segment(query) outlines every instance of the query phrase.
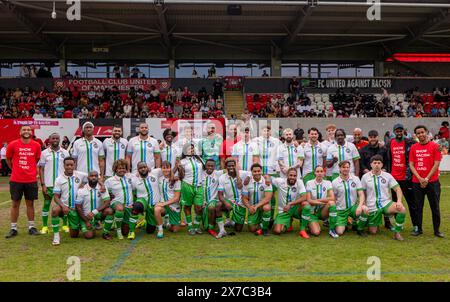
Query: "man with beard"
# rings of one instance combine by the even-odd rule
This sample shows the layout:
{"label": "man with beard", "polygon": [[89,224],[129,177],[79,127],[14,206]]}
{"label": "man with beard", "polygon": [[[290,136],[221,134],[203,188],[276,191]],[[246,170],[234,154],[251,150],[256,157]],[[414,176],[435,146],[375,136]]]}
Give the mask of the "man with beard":
{"label": "man with beard", "polygon": [[319,133],[318,129],[313,127],[308,130],[309,141],[304,145],[303,150],[304,154],[303,171],[303,180],[305,185],[309,180],[314,180],[316,176],[315,176],[314,172],[317,166],[322,166],[323,168],[326,160],[326,153],[327,149],[325,145],[318,141]]}
{"label": "man with beard", "polygon": [[[391,174],[398,183],[407,202],[413,227],[413,235],[418,234],[417,206],[414,199],[412,178],[412,174],[408,164],[409,162],[409,155],[411,147],[415,142],[404,135],[404,128],[402,124],[396,124],[393,129],[396,137],[389,141],[386,147],[387,151],[387,163],[385,167],[387,171]],[[395,191],[393,191],[393,199],[396,199]]]}
{"label": "man with beard", "polygon": [[281,144],[278,151],[279,153],[278,163],[279,163],[281,175],[284,177],[287,177],[287,171],[291,168],[296,169],[298,178],[301,178],[300,168],[301,168],[303,163],[304,157],[304,153],[303,149],[300,145],[296,146],[294,143],[294,134],[291,128],[287,128],[283,130],[283,135],[285,142]]}
{"label": "man with beard", "polygon": [[368,145],[369,142],[363,139],[362,136],[362,130],[359,128],[355,128],[353,132],[353,144],[358,148],[356,149],[360,150],[367,145]]}
{"label": "man with beard", "polygon": [[150,169],[157,168],[161,168],[161,161],[160,150],[159,146],[158,141],[150,136],[148,130],[148,125],[144,122],[139,125],[139,134],[135,137],[131,138],[128,144],[127,149],[126,159],[128,163],[130,170],[133,174],[137,172],[137,164],[142,161],[147,163]]}
{"label": "man with beard", "polygon": [[222,136],[216,133],[216,125],[212,122],[207,123],[207,137],[203,138],[200,142],[200,153],[204,162],[209,159],[215,160],[216,164],[216,170],[220,169],[220,159],[219,157],[223,141]]}
{"label": "man with beard", "polygon": [[173,141],[176,136],[177,136],[177,132],[175,132],[170,129],[165,129],[163,133],[163,137],[164,141],[160,144],[161,154],[161,160],[164,161],[168,161],[171,165],[171,167],[175,169],[177,160],[179,160],[181,156],[181,149],[180,149],[175,145]]}
{"label": "man with beard", "polygon": [[91,122],[85,122],[82,127],[83,137],[74,142],[71,152],[71,156],[75,159],[76,168],[77,170],[86,174],[92,171],[96,171],[100,173],[100,178],[103,179],[103,172],[105,169],[105,162],[104,157],[105,155],[103,147],[102,142],[93,136],[94,126]]}
{"label": "man with beard", "polygon": [[75,209],[76,195],[80,186],[83,184],[87,183],[87,175],[86,173],[75,170],[75,161],[72,157],[68,157],[63,160],[64,166],[64,173],[59,176],[55,181],[54,190],[53,188],[55,206],[52,209],[52,226],[54,235],[52,244],[56,246],[60,244],[59,223],[60,218],[66,215],[68,218],[70,236],[75,239],[78,235],[80,224],[78,215]]}
{"label": "man with beard", "polygon": [[38,235],[39,233],[34,225],[34,200],[38,199],[37,171],[36,167],[41,155],[41,148],[39,144],[32,140],[32,130],[30,126],[22,126],[20,129],[20,139],[13,141],[7,146],[6,155],[6,160],[7,164],[12,171],[10,179],[10,191],[12,203],[11,212],[11,228],[5,238],[10,238],[18,235],[17,227],[17,223],[22,196],[24,195],[27,209],[28,225],[28,231],[30,235]]}
{"label": "man with beard", "polygon": [[[232,158],[228,158],[225,162],[227,173],[220,176],[218,190],[218,202],[216,206],[216,217],[222,217],[223,211],[228,211],[233,210],[232,220],[235,222],[235,230],[238,232],[242,231],[246,214],[246,209],[242,200],[242,195],[243,183],[242,178],[245,178],[251,174],[245,171],[236,171],[236,161]],[[227,235],[225,230],[223,221],[217,221],[220,230],[216,238],[221,238]]]}
{"label": "man with beard", "polygon": [[250,132],[249,127],[245,127],[243,135],[243,139],[238,142],[233,146],[232,150],[232,155],[235,160],[238,164],[238,169],[246,171],[250,171],[250,167],[254,164],[259,162],[259,157],[258,148],[257,144],[251,141]]}
{"label": "man with beard", "polygon": [[112,137],[104,139],[103,146],[104,152],[106,156],[106,171],[102,171],[106,178],[113,176],[112,167],[115,161],[119,159],[125,159],[126,152],[128,141],[122,137],[123,132],[121,126],[114,126],[112,132]]}
{"label": "man with beard", "polygon": [[362,176],[370,171],[370,164],[371,158],[375,155],[379,155],[383,157],[383,162],[387,162],[387,151],[385,147],[380,146],[379,137],[377,130],[371,130],[368,134],[369,140],[369,144],[360,150],[360,171]]}
{"label": "man with beard", "polygon": [[98,171],[91,171],[88,175],[88,185],[78,190],[75,206],[77,212],[80,220],[81,230],[87,240],[95,237],[95,224],[100,221],[104,221],[103,233],[102,237],[107,240],[112,239],[109,233],[111,229],[113,221],[113,215],[114,211],[110,207],[110,197],[108,191],[101,192],[101,186],[98,181]]}
{"label": "man with beard", "polygon": [[359,161],[360,156],[358,151],[354,144],[346,141],[346,132],[342,129],[335,130],[336,144],[330,146],[327,150],[327,168],[332,169],[332,180],[336,179],[339,175],[339,164],[341,161],[348,160],[350,163],[350,172],[358,177],[360,169]]}
{"label": "man with beard", "polygon": [[[238,134],[238,128],[236,124],[230,124],[228,128],[228,136],[224,141],[222,145],[222,152],[220,156],[221,158],[221,167],[224,168],[225,166],[225,161],[227,157],[233,156],[234,157],[233,153],[235,145],[239,142],[240,142],[241,138]],[[247,142],[252,139],[251,138],[249,134]],[[247,130],[250,127],[246,127]],[[250,133],[250,130],[248,130],[248,133]]]}
{"label": "man with beard", "polygon": [[[64,165],[63,163],[64,159],[70,156],[68,151],[60,147],[60,136],[56,133],[52,133],[49,138],[49,142],[50,146],[42,152],[39,164],[39,174],[44,200],[42,212],[42,220],[43,226],[40,232],[42,234],[47,234],[49,230],[48,227],[48,219],[51,202],[53,198],[53,189],[55,184],[56,178],[64,173]],[[62,230],[67,233],[69,229],[67,225],[67,216],[64,216]]]}

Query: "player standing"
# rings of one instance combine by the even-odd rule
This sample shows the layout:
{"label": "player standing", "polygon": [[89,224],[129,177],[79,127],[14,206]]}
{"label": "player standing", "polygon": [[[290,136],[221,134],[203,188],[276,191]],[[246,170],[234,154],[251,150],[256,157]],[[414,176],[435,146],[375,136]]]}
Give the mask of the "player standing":
{"label": "player standing", "polygon": [[243,139],[237,142],[232,148],[232,156],[237,163],[237,169],[239,170],[250,171],[250,167],[254,164],[259,162],[260,158],[259,157],[258,147],[257,144],[251,141],[250,132],[249,127],[246,127],[242,134]]}
{"label": "player standing", "polygon": [[278,161],[280,168],[281,174],[283,177],[287,177],[287,173],[288,169],[293,168],[297,170],[297,174],[300,179],[301,175],[300,168],[302,167],[304,158],[304,150],[300,145],[296,146],[294,143],[294,134],[292,129],[287,128],[283,130],[283,135],[285,142],[280,145],[278,152],[279,156]]}
{"label": "player standing", "polygon": [[172,169],[176,167],[176,161],[180,159],[181,155],[180,149],[179,149],[173,141],[174,139],[177,135],[178,134],[170,129],[165,129],[163,133],[163,137],[164,141],[161,145],[161,160],[164,161],[168,161],[171,165]]}
{"label": "player standing", "polygon": [[157,140],[149,136],[148,125],[144,122],[139,125],[139,134],[135,137],[131,138],[129,142],[128,142],[126,159],[128,163],[130,169],[133,173],[137,173],[137,164],[142,161],[147,163],[149,169],[160,168],[161,164],[160,148]]}
{"label": "player standing", "polygon": [[359,173],[360,167],[359,161],[360,157],[357,149],[353,143],[346,141],[346,135],[344,129],[337,129],[335,132],[336,144],[330,146],[327,150],[327,167],[332,169],[332,180],[336,179],[339,175],[339,164],[341,161],[348,160],[350,163],[350,172],[358,177]]}
{"label": "player standing", "polygon": [[310,180],[314,180],[316,176],[314,173],[315,169],[319,166],[325,167],[323,166],[326,161],[326,153],[327,149],[325,145],[318,141],[319,133],[318,129],[313,127],[308,130],[309,141],[303,146],[304,155],[303,170],[303,180],[305,184]]}
{"label": "player standing", "polygon": [[216,208],[218,201],[218,194],[219,178],[224,174],[223,170],[215,170],[216,162],[212,159],[207,159],[205,166],[205,172],[203,178],[204,205],[203,223],[205,228],[207,228],[208,233],[215,237],[218,235],[214,230],[214,224],[217,223],[223,222],[223,216],[216,217]]}
{"label": "player standing", "polygon": [[[57,178],[64,173],[64,159],[70,157],[69,152],[60,146],[60,134],[54,133],[49,136],[49,142],[50,146],[42,152],[39,163],[39,174],[44,201],[42,212],[42,221],[43,225],[40,234],[47,234],[49,230],[48,227],[48,219],[51,202],[53,199],[53,189]],[[67,216],[64,216],[62,230],[67,233],[69,229],[67,225]]]}
{"label": "player standing", "polygon": [[222,146],[223,140],[222,136],[216,133],[216,125],[212,122],[207,123],[207,137],[204,137],[200,142],[200,153],[204,162],[209,159],[213,159],[216,163],[216,170],[219,170],[221,166],[220,163],[220,154]]}
{"label": "player standing", "polygon": [[112,166],[116,160],[121,159],[125,159],[128,142],[125,138],[122,137],[123,131],[120,126],[114,126],[112,131],[112,135],[110,138],[106,138],[103,142],[103,149],[105,154],[106,160],[106,165],[105,170],[102,174],[107,178],[113,176]]}

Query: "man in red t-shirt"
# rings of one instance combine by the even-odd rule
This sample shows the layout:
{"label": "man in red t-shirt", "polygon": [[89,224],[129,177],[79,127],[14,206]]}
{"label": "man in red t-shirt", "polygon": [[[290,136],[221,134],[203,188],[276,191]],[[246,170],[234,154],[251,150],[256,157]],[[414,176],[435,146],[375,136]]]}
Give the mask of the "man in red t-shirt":
{"label": "man in red t-shirt", "polygon": [[359,151],[363,148],[369,144],[370,143],[366,140],[363,140],[362,137],[362,130],[359,128],[355,128],[353,132],[353,137],[354,141],[353,142],[356,147],[357,147],[358,151]]}
{"label": "man in red t-shirt", "polygon": [[241,138],[238,136],[238,132],[237,125],[235,124],[230,124],[228,128],[228,136],[222,143],[220,158],[221,160],[221,167],[225,169],[225,159],[232,156],[232,149],[235,144],[240,141]]}
{"label": "man in red t-shirt", "polygon": [[20,203],[23,195],[26,201],[29,235],[40,235],[34,225],[34,202],[38,197],[37,172],[37,164],[41,155],[41,145],[32,139],[32,130],[30,126],[22,126],[20,130],[20,139],[11,142],[7,148],[6,155],[7,165],[11,168],[12,172],[10,179],[10,191],[12,203],[11,212],[11,229],[5,238],[15,237],[18,233],[17,228],[17,222],[19,214]]}
{"label": "man in red t-shirt", "polygon": [[438,144],[428,139],[428,130],[425,126],[421,125],[415,128],[414,132],[419,141],[411,147],[409,159],[409,165],[412,173],[413,191],[415,197],[417,208],[417,222],[418,230],[411,235],[417,236],[422,234],[422,227],[424,200],[426,195],[428,199],[432,213],[432,218],[434,231],[434,235],[442,239],[444,236],[440,231],[440,195],[441,191],[439,179],[439,165],[442,158],[442,155]]}
{"label": "man in red t-shirt", "polygon": [[[408,164],[409,162],[409,155],[411,147],[415,142],[405,136],[404,127],[402,124],[395,124],[393,130],[395,134],[395,138],[393,138],[386,144],[387,154],[387,162],[386,166],[387,172],[391,174],[400,186],[408,206],[413,227],[413,233],[418,230],[417,207],[412,189],[412,175]],[[396,200],[396,194],[393,189],[392,194],[393,200]]]}

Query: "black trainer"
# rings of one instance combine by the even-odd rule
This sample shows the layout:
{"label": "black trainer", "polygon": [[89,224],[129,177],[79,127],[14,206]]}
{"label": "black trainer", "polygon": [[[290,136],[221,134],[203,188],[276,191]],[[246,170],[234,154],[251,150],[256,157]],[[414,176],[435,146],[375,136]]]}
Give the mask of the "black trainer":
{"label": "black trainer", "polygon": [[359,236],[363,237],[367,237],[368,236],[366,232],[362,230],[358,230],[356,231]]}
{"label": "black trainer", "polygon": [[436,237],[443,238],[445,237],[443,233],[439,231],[437,232],[434,233],[434,234]]}
{"label": "black trainer", "polygon": [[424,233],[421,231],[423,230],[419,229],[416,225],[411,233],[412,236],[418,236]]}
{"label": "black trainer", "polygon": [[14,229],[11,229],[5,237],[5,238],[9,239],[7,238],[11,238],[14,237],[18,235],[18,231]]}
{"label": "black trainer", "polygon": [[28,231],[29,235],[40,235],[40,232],[34,227],[30,227]]}

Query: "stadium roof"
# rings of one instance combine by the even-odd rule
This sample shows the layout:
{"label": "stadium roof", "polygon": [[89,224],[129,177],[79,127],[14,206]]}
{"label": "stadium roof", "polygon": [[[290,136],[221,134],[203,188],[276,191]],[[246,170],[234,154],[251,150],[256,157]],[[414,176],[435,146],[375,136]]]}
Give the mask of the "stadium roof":
{"label": "stadium roof", "polygon": [[[394,52],[448,52],[450,48],[450,5],[448,0],[402,0],[382,1],[381,21],[369,21],[366,16],[368,6],[365,0],[343,1],[319,1],[316,6],[307,5],[308,1],[231,1],[201,0],[189,1],[165,0],[163,5],[155,5],[153,0],[81,0],[81,21],[68,21],[65,16],[68,6],[65,1],[56,1],[57,19],[51,19],[53,1],[17,0],[0,0],[0,58],[4,61],[38,60],[66,58],[73,61],[95,61],[122,60],[154,62],[166,62],[170,58],[180,62],[269,62],[272,54],[286,62],[313,61],[383,60]],[[241,3],[242,15],[228,15],[226,2]],[[109,52],[93,52],[93,48],[107,48]]]}

